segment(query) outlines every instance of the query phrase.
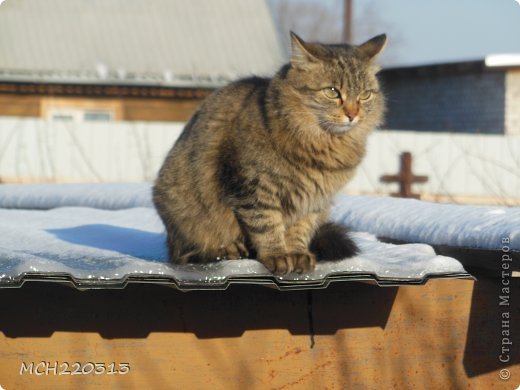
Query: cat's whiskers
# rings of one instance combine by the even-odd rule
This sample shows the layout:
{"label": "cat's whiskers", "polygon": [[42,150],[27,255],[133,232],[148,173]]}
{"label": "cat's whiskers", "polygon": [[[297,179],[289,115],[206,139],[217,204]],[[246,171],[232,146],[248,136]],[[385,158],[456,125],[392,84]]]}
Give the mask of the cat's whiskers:
{"label": "cat's whiskers", "polygon": [[[325,130],[333,133],[341,133],[349,130],[354,126],[345,124],[333,122],[329,120],[319,120],[319,126]],[[338,132],[338,128],[340,131]]]}

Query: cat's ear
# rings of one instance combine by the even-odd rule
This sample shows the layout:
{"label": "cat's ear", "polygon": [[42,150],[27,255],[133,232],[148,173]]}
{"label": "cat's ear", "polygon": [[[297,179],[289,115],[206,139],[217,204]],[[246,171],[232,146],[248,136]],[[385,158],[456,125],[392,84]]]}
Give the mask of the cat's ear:
{"label": "cat's ear", "polygon": [[372,59],[378,55],[384,48],[386,44],[387,38],[385,33],[380,35],[376,36],[362,44],[358,46],[361,51],[368,59]]}
{"label": "cat's ear", "polygon": [[291,51],[292,49],[291,58],[291,64],[297,67],[304,67],[310,63],[314,63],[318,60],[311,52],[308,44],[295,33],[292,31],[290,31],[291,41]]}

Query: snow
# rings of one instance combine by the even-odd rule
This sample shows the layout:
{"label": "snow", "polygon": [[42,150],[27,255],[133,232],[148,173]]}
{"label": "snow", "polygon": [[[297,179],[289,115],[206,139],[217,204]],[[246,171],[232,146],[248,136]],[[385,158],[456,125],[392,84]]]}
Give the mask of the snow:
{"label": "snow", "polygon": [[489,55],[485,57],[485,65],[489,67],[513,67],[520,66],[520,54],[516,53],[504,53],[500,54],[495,54]]}
{"label": "snow", "polygon": [[341,195],[336,198],[336,203],[332,213],[335,220],[345,224],[355,231],[367,231],[379,237],[384,237],[407,242],[426,243],[432,245],[444,245],[460,247],[497,250],[501,250],[504,243],[508,241],[509,250],[520,250],[520,207],[489,207],[431,203],[412,199],[371,196],[349,196]]}
{"label": "snow", "polygon": [[34,184],[26,185],[6,184],[0,185],[0,208],[37,209],[49,209],[67,206],[80,206],[105,209],[122,209],[134,207],[153,207],[151,199],[151,183],[114,183],[92,184],[81,184]]}
{"label": "snow", "polygon": [[[207,264],[172,265],[167,261],[164,228],[155,210],[149,207],[137,207],[119,210],[105,210],[86,207],[60,207],[46,210],[0,209],[0,283],[16,283],[26,273],[44,273],[48,274],[65,273],[80,281],[123,281],[127,275],[150,276],[164,276],[174,278],[180,286],[201,285],[223,286],[231,278],[258,280],[273,279],[272,275],[256,260],[223,261]],[[366,275],[374,277],[382,281],[393,280],[404,282],[418,282],[432,275],[460,275],[466,273],[461,264],[454,259],[436,255],[431,247],[423,244],[395,245],[381,243],[370,233],[354,233],[353,237],[362,252],[356,257],[336,262],[319,262],[315,271],[303,274],[291,274],[276,278],[278,283],[299,281],[304,282],[322,281],[327,278],[342,275]]]}
{"label": "snow", "polygon": [[[509,237],[511,250],[520,250],[520,207],[488,207],[431,203],[417,200],[386,197],[337,195],[332,214],[333,218],[357,231],[368,232],[380,237],[385,237],[408,242],[418,242],[433,245],[445,245],[496,250],[502,248],[502,239]],[[0,185],[0,208],[35,209],[48,209],[67,206],[74,206],[113,210],[137,207],[146,207],[153,208],[150,183],[102,183],[104,184]]]}
{"label": "snow", "polygon": [[[123,184],[4,185],[0,185],[0,284],[17,283],[24,274],[33,272],[48,274],[65,273],[80,281],[124,281],[128,275],[174,279],[179,286],[210,286],[223,289],[229,280],[260,282],[275,279],[279,285],[286,283],[315,284],[341,277],[400,282],[419,282],[431,276],[458,276],[466,274],[462,266],[456,259],[436,255],[431,245],[446,245],[461,247],[501,250],[505,238],[509,240],[509,250],[520,250],[520,208],[467,206],[429,203],[415,200],[386,197],[338,195],[332,211],[332,218],[354,229],[352,236],[362,251],[358,256],[340,261],[319,263],[314,272],[274,277],[256,260],[223,261],[207,264],[172,265],[167,260],[164,228],[151,203],[151,183],[129,183]],[[378,241],[375,236],[389,238],[411,243],[403,245],[392,245]]]}

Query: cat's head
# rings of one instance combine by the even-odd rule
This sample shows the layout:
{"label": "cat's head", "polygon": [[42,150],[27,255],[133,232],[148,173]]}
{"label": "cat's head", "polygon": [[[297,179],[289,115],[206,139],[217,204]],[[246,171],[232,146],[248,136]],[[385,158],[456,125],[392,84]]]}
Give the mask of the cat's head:
{"label": "cat's head", "polygon": [[285,81],[292,90],[292,97],[298,100],[299,110],[309,113],[324,131],[337,134],[345,133],[364,123],[370,127],[378,125],[381,120],[384,107],[384,102],[376,75],[379,68],[374,64],[374,60],[384,47],[386,42],[386,34],[379,35],[358,46],[350,45],[329,45],[305,42],[291,31],[292,53],[290,65],[285,76]]}

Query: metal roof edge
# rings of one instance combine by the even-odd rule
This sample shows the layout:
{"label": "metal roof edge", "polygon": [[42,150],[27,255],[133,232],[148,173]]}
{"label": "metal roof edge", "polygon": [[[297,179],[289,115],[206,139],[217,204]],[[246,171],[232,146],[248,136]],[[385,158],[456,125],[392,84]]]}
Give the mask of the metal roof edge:
{"label": "metal roof edge", "polygon": [[6,69],[0,69],[0,82],[16,82],[45,83],[58,84],[62,83],[78,85],[108,85],[141,86],[178,87],[190,87],[194,88],[203,87],[207,87],[214,88],[222,86],[240,77],[239,74],[210,76],[211,75],[184,75],[180,74],[167,76],[159,72],[135,73],[129,73],[122,77],[115,74],[110,74],[105,77],[100,77],[95,71],[89,72],[83,72],[71,71],[67,72],[18,70]]}
{"label": "metal roof edge", "polygon": [[485,57],[471,60],[462,61],[444,62],[425,64],[386,67],[381,70],[380,74],[385,75],[408,75],[412,74],[417,75],[448,74],[481,71],[494,71],[520,68],[520,54],[494,54]]}
{"label": "metal roof edge", "polygon": [[270,276],[256,276],[240,275],[229,277],[220,282],[185,282],[162,275],[149,275],[129,274],[120,279],[78,279],[67,273],[54,273],[26,272],[18,278],[0,281],[0,288],[20,288],[27,282],[41,282],[66,283],[79,290],[102,289],[123,289],[129,284],[152,284],[173,287],[184,292],[200,290],[226,290],[230,285],[237,284],[262,285],[283,291],[292,290],[326,289],[330,283],[341,282],[365,282],[382,287],[394,287],[404,285],[425,285],[429,280],[438,279],[462,279],[477,280],[470,273],[456,273],[428,274],[420,278],[391,278],[379,277],[374,274],[357,272],[329,274],[326,278],[315,280],[282,280],[274,275]]}

